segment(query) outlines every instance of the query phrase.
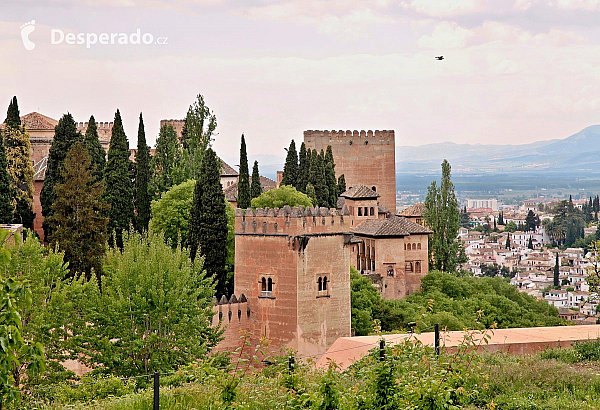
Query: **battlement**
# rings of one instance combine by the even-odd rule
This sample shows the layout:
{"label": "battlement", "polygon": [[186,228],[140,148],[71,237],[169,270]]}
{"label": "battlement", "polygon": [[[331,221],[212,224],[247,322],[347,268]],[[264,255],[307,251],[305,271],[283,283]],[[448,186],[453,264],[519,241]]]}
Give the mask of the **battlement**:
{"label": "battlement", "polygon": [[227,325],[234,323],[236,328],[240,325],[248,322],[251,313],[246,296],[242,293],[238,299],[234,294],[229,299],[224,295],[218,300],[214,298],[214,304],[212,308],[213,315],[211,327],[217,327],[222,324]]}
{"label": "battlement", "polygon": [[296,206],[292,208],[286,205],[282,208],[258,208],[254,211],[251,207],[246,210],[237,209],[235,215],[235,234],[286,235],[292,236],[306,234],[341,233],[348,232],[350,228],[350,213],[345,205],[341,210],[324,208]]}
{"label": "battlement", "polygon": [[[111,130],[113,127],[113,122],[98,122],[96,123],[98,130],[104,130],[102,129]],[[80,122],[76,125],[78,130],[87,129],[88,127],[88,122]]]}
{"label": "battlement", "polygon": [[303,132],[305,140],[308,138],[327,138],[331,140],[336,140],[360,138],[372,138],[388,140],[394,140],[395,136],[394,130],[369,130],[367,131],[363,130],[357,131],[359,130],[350,131],[352,130],[330,130],[332,131],[324,130],[307,130]]}

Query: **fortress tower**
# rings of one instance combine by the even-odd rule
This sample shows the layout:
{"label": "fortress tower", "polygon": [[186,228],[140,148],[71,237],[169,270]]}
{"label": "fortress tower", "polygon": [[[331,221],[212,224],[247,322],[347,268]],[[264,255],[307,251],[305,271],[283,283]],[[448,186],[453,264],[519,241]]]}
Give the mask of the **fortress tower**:
{"label": "fortress tower", "polygon": [[336,167],[336,176],[344,174],[347,188],[361,184],[366,186],[380,194],[380,203],[388,209],[394,215],[396,211],[396,184],[395,161],[395,134],[393,130],[375,131],[320,131],[306,130],[304,134],[304,141],[307,149],[326,150],[327,146],[331,145]]}

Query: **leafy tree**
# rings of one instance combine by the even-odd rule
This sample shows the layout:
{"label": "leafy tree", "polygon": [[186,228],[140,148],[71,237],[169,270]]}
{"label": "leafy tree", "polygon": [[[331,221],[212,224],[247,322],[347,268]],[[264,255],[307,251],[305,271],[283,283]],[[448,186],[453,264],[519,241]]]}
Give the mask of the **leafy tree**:
{"label": "leafy tree", "polygon": [[87,129],[83,138],[85,148],[88,150],[91,160],[93,173],[97,181],[101,181],[104,177],[104,169],[106,165],[106,153],[99,140],[97,129],[97,124],[93,115],[92,115],[89,120]]}
{"label": "leafy tree", "polygon": [[35,216],[33,212],[33,179],[34,171],[30,155],[31,148],[30,143],[30,137],[25,128],[21,125],[12,126],[7,124],[4,131],[4,143],[6,155],[7,169],[10,181],[11,203],[14,213],[14,222],[21,224],[26,228],[32,229]]}
{"label": "leafy tree", "polygon": [[258,197],[252,200],[251,206],[253,209],[260,208],[281,208],[288,204],[291,207],[301,205],[306,207],[313,206],[311,200],[307,195],[297,191],[294,187],[282,185],[278,188],[269,190]]}
{"label": "leafy tree", "polygon": [[338,195],[344,191],[338,193],[337,186],[337,182],[335,174],[335,164],[331,146],[328,144],[324,159],[325,173],[325,178],[329,191],[328,208],[336,208]]}
{"label": "leafy tree", "polygon": [[119,110],[117,109],[115,116],[105,172],[105,186],[104,199],[109,205],[108,215],[109,219],[108,227],[109,233],[109,244],[111,247],[116,245],[120,250],[123,246],[122,234],[124,230],[128,230],[134,219],[133,186],[130,174],[130,165],[131,165],[128,141],[123,128],[121,116]]}
{"label": "leafy tree", "polygon": [[103,216],[107,206],[101,199],[104,189],[103,181],[98,182],[93,174],[94,169],[91,163],[91,159],[82,142],[76,142],[70,150],[65,159],[65,165],[61,173],[61,182],[55,185],[55,191],[56,197],[53,203],[53,214],[48,221],[53,231],[51,244],[54,248],[63,251],[65,261],[69,263],[69,272],[71,277],[82,273],[89,280],[93,271],[97,276],[99,281],[102,270],[102,259],[106,251],[108,217]]}
{"label": "leafy tree", "polygon": [[238,186],[237,207],[243,209],[247,209],[250,205],[252,199],[250,189],[249,176],[248,161],[247,156],[245,139],[243,133],[241,137],[239,173]]}
{"label": "leafy tree", "polygon": [[[173,248],[177,247],[179,243],[183,244],[187,243],[187,236],[189,229],[189,222],[196,181],[190,180],[181,184],[174,186],[168,191],[158,200],[152,202],[152,218],[150,222],[150,230],[155,233],[163,234],[165,239]],[[226,208],[228,228],[227,243],[227,258],[226,263],[228,272],[233,272],[235,253],[234,247],[235,241],[234,235],[235,223],[234,215],[235,211],[233,207],[228,201],[224,200]],[[230,280],[228,287],[232,284]]]}
{"label": "leafy tree", "polygon": [[18,106],[17,97],[13,96],[9,105],[7,112],[7,116],[5,120],[6,126],[14,128],[19,128],[21,125],[20,114]]}
{"label": "leafy tree", "polygon": [[298,176],[298,154],[296,148],[295,142],[292,138],[292,140],[287,151],[286,161],[284,165],[283,173],[283,177],[281,183],[283,185],[292,186],[298,188],[299,184],[298,183],[299,174]]}
{"label": "leafy tree", "polygon": [[439,189],[434,180],[430,186],[426,199],[423,215],[426,225],[434,232],[429,238],[429,255],[431,268],[446,272],[453,272],[458,270],[461,264],[467,261],[462,244],[458,237],[458,232],[460,225],[460,218],[457,201],[454,190],[454,186],[451,180],[451,166],[445,159],[442,164],[442,179]]}
{"label": "leafy tree", "polygon": [[201,178],[196,181],[193,203],[190,212],[190,220],[187,240],[190,251],[190,257],[193,263],[198,249],[203,258],[203,267],[209,277],[213,278],[216,284],[215,289],[217,295],[224,295],[227,291],[227,273],[226,269],[228,228],[224,194],[220,182],[220,171],[221,165],[214,151],[209,148],[204,157],[200,171]]}
{"label": "leafy tree", "polygon": [[378,291],[373,285],[371,280],[367,277],[362,276],[352,266],[350,270],[351,288],[351,324],[357,336],[362,336],[369,335],[373,330],[374,321],[373,320],[373,311],[377,305],[382,303],[382,299]]}
{"label": "leafy tree", "polygon": [[173,182],[177,184],[190,179],[197,179],[200,175],[201,164],[206,151],[211,145],[216,134],[217,120],[215,115],[206,104],[203,96],[199,94],[194,102],[189,108],[186,116],[185,125],[185,132],[182,132],[182,154],[181,159],[178,163],[177,179]]}
{"label": "leafy tree", "polygon": [[[338,179],[337,184],[337,186],[338,196],[345,192],[346,190],[346,185],[345,178],[344,174],[341,174]],[[337,202],[336,205],[337,207]]]}
{"label": "leafy tree", "polygon": [[[44,182],[41,192],[40,198],[42,209],[42,215],[47,219],[53,215],[53,203],[56,197],[55,190],[55,185],[62,182],[62,170],[64,166],[64,161],[67,154],[75,142],[81,140],[81,135],[77,130],[76,124],[71,114],[67,113],[60,119],[58,124],[55,128],[55,134],[49,152]],[[52,231],[46,219],[43,224],[45,242],[51,242]]]}
{"label": "leafy tree", "polygon": [[251,194],[251,198],[253,199],[259,197],[262,193],[263,192],[261,184],[259,170],[258,165],[258,161],[254,161],[252,176],[251,189],[250,188]]}
{"label": "leafy tree", "polygon": [[509,221],[505,226],[505,232],[511,232],[509,233],[516,232],[518,228],[514,221]]}
{"label": "leafy tree", "polygon": [[302,141],[298,157],[298,173],[297,184],[298,182],[297,190],[301,192],[306,193],[306,185],[308,184],[309,164],[309,154],[306,149],[305,143]]}
{"label": "leafy tree", "polygon": [[561,201],[556,205],[552,211],[555,216],[553,219],[545,224],[546,231],[558,245],[570,246],[578,239],[582,237],[582,229],[584,228],[585,224],[582,212],[573,205],[572,201]]}
{"label": "leafy tree", "polygon": [[140,114],[138,133],[137,151],[135,155],[136,165],[135,192],[135,207],[137,212],[136,219],[136,228],[140,233],[147,231],[151,215],[151,198],[149,190],[150,176],[150,150],[146,142],[143,120],[141,112]]}
{"label": "leafy tree", "polygon": [[[77,309],[86,322],[74,340],[83,362],[99,372],[128,377],[155,372],[173,371],[205,356],[218,340],[219,330],[211,327],[213,287],[203,273],[191,267],[187,250],[178,248],[174,249],[166,245],[162,237],[141,235],[133,232],[124,235],[122,252],[115,248],[109,251],[105,260],[106,276],[100,293],[97,289],[89,292],[87,298],[80,300]],[[202,265],[200,260],[196,266]]]}
{"label": "leafy tree", "polygon": [[168,190],[174,184],[176,169],[177,165],[181,159],[181,153],[177,136],[177,133],[172,125],[163,125],[160,129],[159,135],[156,141],[155,149],[155,153],[152,157],[151,162],[152,178],[151,185],[153,193],[160,195]]}

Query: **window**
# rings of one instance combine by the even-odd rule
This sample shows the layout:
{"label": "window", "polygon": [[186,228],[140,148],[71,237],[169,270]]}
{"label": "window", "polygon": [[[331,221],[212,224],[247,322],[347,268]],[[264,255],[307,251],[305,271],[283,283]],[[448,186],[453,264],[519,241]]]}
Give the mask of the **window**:
{"label": "window", "polygon": [[393,267],[389,266],[391,267],[388,267],[387,273],[388,277],[393,277],[394,275],[394,271]]}
{"label": "window", "polygon": [[421,250],[421,245],[419,242],[417,245],[417,250]]}
{"label": "window", "polygon": [[274,298],[272,294],[273,288],[275,283],[272,278],[268,278],[262,277],[260,281],[259,281],[261,289],[261,293],[258,298]]}
{"label": "window", "polygon": [[412,272],[413,270],[413,266],[412,262],[406,262],[405,265],[405,271],[408,272]]}
{"label": "window", "polygon": [[266,292],[267,290],[267,283],[265,278],[263,277],[261,281],[261,290],[262,292]]}
{"label": "window", "polygon": [[358,207],[358,216],[362,216],[362,207]]}
{"label": "window", "polygon": [[317,298],[322,297],[329,297],[329,293],[328,291],[329,285],[329,281],[327,277],[327,276],[322,275],[318,277],[317,282],[317,289],[318,291]]}
{"label": "window", "polygon": [[371,189],[375,192],[377,192],[377,188],[374,186],[373,185]]}
{"label": "window", "polygon": [[416,261],[418,262],[415,262],[415,272],[417,273],[421,273],[421,265],[420,261]]}
{"label": "window", "polygon": [[322,289],[323,291],[327,291],[328,284],[328,280],[326,276],[323,279],[322,285]]}
{"label": "window", "polygon": [[373,216],[374,216],[374,207],[371,207],[370,210],[370,215]]}
{"label": "window", "polygon": [[407,250],[407,245],[405,242],[404,246],[404,250]]}
{"label": "window", "polygon": [[412,245],[412,250],[416,250],[416,245],[414,242]]}
{"label": "window", "polygon": [[273,288],[273,283],[272,278],[269,278],[267,282],[267,290],[268,292],[272,292]]}

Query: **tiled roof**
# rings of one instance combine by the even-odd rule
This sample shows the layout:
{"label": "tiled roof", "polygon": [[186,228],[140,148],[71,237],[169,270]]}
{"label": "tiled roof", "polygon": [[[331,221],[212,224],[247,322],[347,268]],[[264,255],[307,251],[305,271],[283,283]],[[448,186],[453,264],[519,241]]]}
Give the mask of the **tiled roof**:
{"label": "tiled roof", "polygon": [[36,112],[32,112],[21,117],[21,121],[26,129],[41,129],[54,130],[55,126],[58,125],[58,121],[56,120]]}
{"label": "tiled roof", "polygon": [[221,173],[222,176],[237,176],[239,175],[237,171],[232,167],[226,163],[226,162],[221,159],[222,166]]}
{"label": "tiled roof", "polygon": [[351,232],[358,235],[377,236],[405,236],[413,234],[430,234],[432,231],[404,217],[392,216],[394,217],[379,219],[370,219],[366,220],[353,230]]}
{"label": "tiled roof", "polygon": [[[228,187],[224,190],[224,194],[227,201],[232,202],[236,202],[238,194],[238,181]],[[260,175],[260,180],[263,193],[275,188],[276,188],[276,182],[269,178]],[[251,185],[252,177],[249,178]]]}
{"label": "tiled roof", "polygon": [[424,203],[417,203],[407,208],[401,212],[397,214],[398,216],[411,217],[418,217],[422,216],[425,209],[425,207]]}
{"label": "tiled roof", "polygon": [[376,198],[380,196],[380,195],[371,189],[366,186],[362,185],[357,185],[350,188],[340,195],[341,197],[355,199],[359,199]]}

